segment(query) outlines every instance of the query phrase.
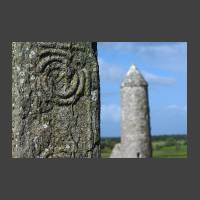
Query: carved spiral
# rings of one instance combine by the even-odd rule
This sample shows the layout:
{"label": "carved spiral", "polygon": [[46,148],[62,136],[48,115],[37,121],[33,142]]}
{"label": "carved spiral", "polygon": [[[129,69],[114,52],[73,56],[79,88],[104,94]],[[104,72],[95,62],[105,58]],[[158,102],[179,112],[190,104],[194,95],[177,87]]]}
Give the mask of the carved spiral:
{"label": "carved spiral", "polygon": [[42,90],[47,96],[51,97],[51,101],[55,102],[58,105],[68,105],[72,104],[78,100],[82,94],[84,90],[84,86],[86,77],[86,69],[76,70],[74,66],[70,65],[71,60],[67,58],[70,58],[69,52],[63,49],[59,49],[49,48],[49,44],[46,49],[41,50],[39,54],[39,61],[37,65],[37,70],[40,75],[40,79]]}

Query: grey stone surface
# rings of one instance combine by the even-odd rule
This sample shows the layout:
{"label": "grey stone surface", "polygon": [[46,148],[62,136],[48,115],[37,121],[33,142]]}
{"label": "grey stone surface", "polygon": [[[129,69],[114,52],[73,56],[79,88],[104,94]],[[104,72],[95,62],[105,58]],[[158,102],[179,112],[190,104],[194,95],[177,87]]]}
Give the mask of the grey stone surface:
{"label": "grey stone surface", "polygon": [[136,66],[132,65],[121,85],[121,132],[122,130],[120,149],[119,146],[115,147],[112,153],[111,158],[117,157],[128,158],[146,158],[152,156],[151,138],[150,131],[150,116],[149,112],[148,91],[148,85],[141,73],[137,70]]}
{"label": "grey stone surface", "polygon": [[110,158],[121,158],[122,157],[121,152],[121,144],[119,143],[115,145],[112,151]]}
{"label": "grey stone surface", "polygon": [[100,155],[100,102],[99,79],[99,71],[97,59],[97,54],[96,43],[92,42],[12,42],[12,156],[15,158],[98,158]]}

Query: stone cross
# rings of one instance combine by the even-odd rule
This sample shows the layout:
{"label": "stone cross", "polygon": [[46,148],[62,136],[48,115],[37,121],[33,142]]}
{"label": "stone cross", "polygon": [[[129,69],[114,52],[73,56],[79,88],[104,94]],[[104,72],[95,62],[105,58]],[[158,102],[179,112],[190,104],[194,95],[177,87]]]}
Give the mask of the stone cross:
{"label": "stone cross", "polygon": [[100,155],[100,102],[99,79],[99,69],[97,59],[97,50],[95,42],[13,42],[12,45],[12,136],[12,158],[98,158]]}
{"label": "stone cross", "polygon": [[142,75],[137,69],[135,65],[132,65],[121,85],[121,129],[122,133],[121,138],[121,143],[116,145],[112,151],[111,158],[144,158],[151,157],[152,151],[151,145],[150,126],[149,101],[148,103],[148,85]]}

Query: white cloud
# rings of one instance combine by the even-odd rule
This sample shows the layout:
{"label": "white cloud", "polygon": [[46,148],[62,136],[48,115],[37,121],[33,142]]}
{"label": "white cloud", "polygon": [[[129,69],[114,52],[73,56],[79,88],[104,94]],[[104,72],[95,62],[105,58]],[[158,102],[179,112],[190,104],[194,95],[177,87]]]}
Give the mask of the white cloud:
{"label": "white cloud", "polygon": [[185,48],[187,44],[186,42],[101,42],[99,44],[104,47],[108,49],[113,49],[122,53],[127,52],[132,52],[140,54],[162,54],[166,55],[173,54],[181,54],[186,52],[185,49]]}
{"label": "white cloud", "polygon": [[117,81],[121,81],[125,75],[126,73],[126,71],[122,69],[122,67],[118,65],[113,64],[106,62],[101,58],[98,59],[98,60],[100,68],[100,78],[107,81],[113,82]]}
{"label": "white cloud", "polygon": [[160,76],[150,73],[146,71],[142,71],[142,75],[143,74],[145,79],[150,83],[152,83],[162,85],[174,85],[176,83],[176,79],[172,77],[168,77]]}
{"label": "white cloud", "polygon": [[[153,66],[159,68],[166,70],[177,72],[181,71],[186,72],[187,68],[187,43],[185,42],[105,42],[98,44],[101,46],[106,50],[109,51],[116,51],[117,53],[124,54],[130,53],[143,59],[144,60],[153,60],[155,61],[153,62],[158,64]],[[160,65],[161,60],[162,61],[162,65]]]}
{"label": "white cloud", "polygon": [[[127,72],[121,66],[109,63],[105,61],[101,58],[98,58],[98,60],[100,68],[100,78],[103,80],[109,81],[111,82],[122,81],[122,80],[125,76]],[[147,81],[150,83],[161,85],[173,85],[176,83],[176,79],[172,77],[168,77],[156,75],[157,74],[150,73],[144,70],[141,71]]]}
{"label": "white cloud", "polygon": [[119,122],[120,120],[120,106],[116,104],[109,104],[105,105],[102,105],[101,108],[101,119],[104,120],[114,122]]}
{"label": "white cloud", "polygon": [[186,105],[184,106],[183,107],[175,104],[170,104],[172,105],[169,105],[165,108],[168,110],[180,112],[187,112],[187,106]]}
{"label": "white cloud", "polygon": [[163,55],[161,56],[166,55],[164,56],[169,55],[175,55],[184,53],[183,44],[181,43],[159,43],[159,46],[157,43],[150,45],[148,45],[148,43],[144,45],[142,45],[139,47],[137,47],[138,51],[138,53],[143,54],[150,54]]}
{"label": "white cloud", "polygon": [[169,105],[168,104],[167,109],[177,109],[181,108],[177,105],[173,104]]}

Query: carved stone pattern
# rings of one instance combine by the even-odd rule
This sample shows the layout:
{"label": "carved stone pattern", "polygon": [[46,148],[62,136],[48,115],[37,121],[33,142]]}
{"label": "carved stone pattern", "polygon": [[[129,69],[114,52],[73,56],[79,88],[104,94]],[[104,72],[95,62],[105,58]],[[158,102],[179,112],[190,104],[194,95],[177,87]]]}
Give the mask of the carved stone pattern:
{"label": "carved stone pattern", "polygon": [[79,158],[100,157],[99,118],[99,88],[97,59],[94,57],[93,50],[89,44],[84,43],[70,42],[63,43],[57,42],[38,42],[28,43],[21,42],[16,44],[13,50],[13,106],[12,151],[13,157],[20,158]]}
{"label": "carved stone pattern", "polygon": [[47,105],[46,109],[52,108],[52,102],[60,106],[74,104],[80,97],[83,94],[85,81],[87,75],[87,71],[79,66],[72,66],[71,64],[73,61],[74,54],[70,53],[72,52],[70,45],[66,44],[52,43],[39,43],[38,45],[42,49],[37,57],[39,57],[36,69],[39,74],[39,79],[41,87],[42,99]]}

